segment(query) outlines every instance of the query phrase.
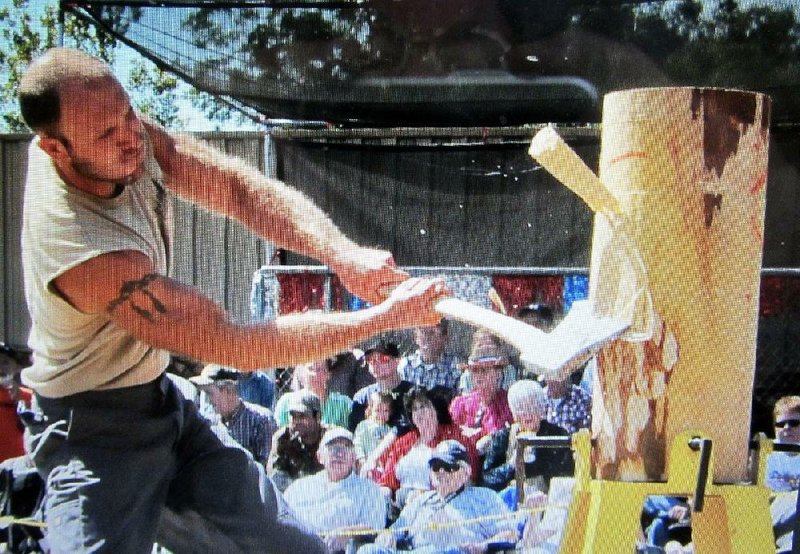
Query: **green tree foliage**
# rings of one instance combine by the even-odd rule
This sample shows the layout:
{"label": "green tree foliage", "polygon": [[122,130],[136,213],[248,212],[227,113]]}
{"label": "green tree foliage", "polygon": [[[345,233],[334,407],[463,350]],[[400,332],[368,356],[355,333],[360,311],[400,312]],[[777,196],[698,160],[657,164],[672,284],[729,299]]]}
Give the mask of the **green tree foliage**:
{"label": "green tree foliage", "polygon": [[772,7],[757,6],[743,7],[735,0],[722,0],[704,14],[701,3],[696,0],[683,0],[675,5],[664,5],[660,10],[644,13],[640,19],[641,27],[632,39],[657,60],[678,84],[737,87],[751,89],[775,88],[790,85],[797,85],[800,78],[800,27],[796,14],[788,3],[782,7],[777,3]]}
{"label": "green tree foliage", "polygon": [[[139,111],[165,126],[176,128],[186,124],[180,114],[179,105],[194,105],[211,120],[221,124],[234,118],[233,110],[210,96],[197,92],[170,73],[158,67],[138,54],[128,50],[113,37],[98,27],[68,12],[63,14],[63,22],[59,21],[58,3],[54,1],[46,4],[32,0],[15,0],[0,8],[0,107],[2,114],[0,130],[7,132],[24,132],[29,131],[21,118],[17,102],[17,92],[20,80],[30,61],[47,49],[59,45],[60,25],[63,24],[63,46],[79,48],[103,59],[116,67],[121,67],[120,60],[125,57],[125,69],[120,78],[130,93],[134,104]],[[136,11],[113,6],[104,8],[105,19],[117,28],[124,30],[127,17],[136,17]]]}

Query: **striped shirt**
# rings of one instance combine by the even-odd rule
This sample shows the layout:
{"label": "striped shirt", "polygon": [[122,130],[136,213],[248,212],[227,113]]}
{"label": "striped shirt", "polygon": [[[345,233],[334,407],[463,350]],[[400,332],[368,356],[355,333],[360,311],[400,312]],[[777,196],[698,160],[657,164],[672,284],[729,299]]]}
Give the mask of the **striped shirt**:
{"label": "striped shirt", "polygon": [[223,422],[233,438],[253,455],[258,462],[265,464],[269,456],[273,435],[277,428],[272,412],[268,409],[258,405],[243,401],[228,419]]}

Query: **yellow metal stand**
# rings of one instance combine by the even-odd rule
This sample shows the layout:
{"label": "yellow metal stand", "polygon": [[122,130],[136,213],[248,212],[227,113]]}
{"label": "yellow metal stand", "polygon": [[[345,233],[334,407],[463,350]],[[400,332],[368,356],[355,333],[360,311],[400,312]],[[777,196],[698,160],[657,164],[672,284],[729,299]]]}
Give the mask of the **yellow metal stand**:
{"label": "yellow metal stand", "polygon": [[[560,550],[564,554],[627,554],[632,552],[640,529],[640,520],[643,503],[648,496],[659,495],[688,497],[694,500],[695,508],[692,513],[692,537],[696,554],[773,554],[775,550],[769,506],[769,492],[760,478],[755,485],[716,485],[712,482],[713,460],[710,449],[710,441],[699,432],[680,433],[674,440],[667,463],[668,482],[664,483],[646,482],[641,483],[592,480],[590,476],[591,443],[588,431],[583,431],[572,437],[576,458],[576,481],[573,499]],[[703,449],[708,446],[704,461]]]}

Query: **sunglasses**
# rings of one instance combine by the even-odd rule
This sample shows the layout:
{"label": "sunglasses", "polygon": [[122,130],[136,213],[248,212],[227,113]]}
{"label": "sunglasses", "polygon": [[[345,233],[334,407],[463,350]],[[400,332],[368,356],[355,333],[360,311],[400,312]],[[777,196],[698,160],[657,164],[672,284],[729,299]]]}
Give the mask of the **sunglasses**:
{"label": "sunglasses", "polygon": [[775,428],[782,428],[787,427],[792,428],[796,428],[800,426],[800,419],[789,419],[781,421],[775,421]]}
{"label": "sunglasses", "polygon": [[350,445],[335,444],[333,445],[328,445],[325,447],[329,453],[341,455],[350,453],[354,450],[354,446]]}
{"label": "sunglasses", "polygon": [[435,472],[444,471],[448,473],[453,473],[457,471],[461,467],[457,464],[449,464],[442,461],[435,460],[430,463],[430,467],[431,471]]}

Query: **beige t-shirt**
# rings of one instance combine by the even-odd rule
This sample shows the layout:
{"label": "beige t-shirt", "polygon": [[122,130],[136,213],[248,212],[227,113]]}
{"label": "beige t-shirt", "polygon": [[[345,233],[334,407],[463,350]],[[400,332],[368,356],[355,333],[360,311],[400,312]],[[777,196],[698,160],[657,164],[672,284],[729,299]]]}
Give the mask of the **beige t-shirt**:
{"label": "beige t-shirt", "polygon": [[38,140],[34,140],[29,149],[28,171],[25,188],[22,239],[22,255],[26,298],[32,321],[29,344],[33,352],[33,365],[22,372],[23,382],[44,397],[61,397],[89,390],[118,388],[146,383],[161,375],[169,360],[168,353],[143,343],[112,322],[106,314],[84,314],[74,308],[57,293],[52,285],[54,279],[68,270],[96,256],[113,251],[136,250],[148,256],[159,274],[168,275],[171,267],[172,221],[172,197],[164,191],[160,169],[149,148],[145,170],[141,178],[124,188],[122,193],[111,199],[98,198],[65,184],[58,174],[49,156],[38,147]]}

